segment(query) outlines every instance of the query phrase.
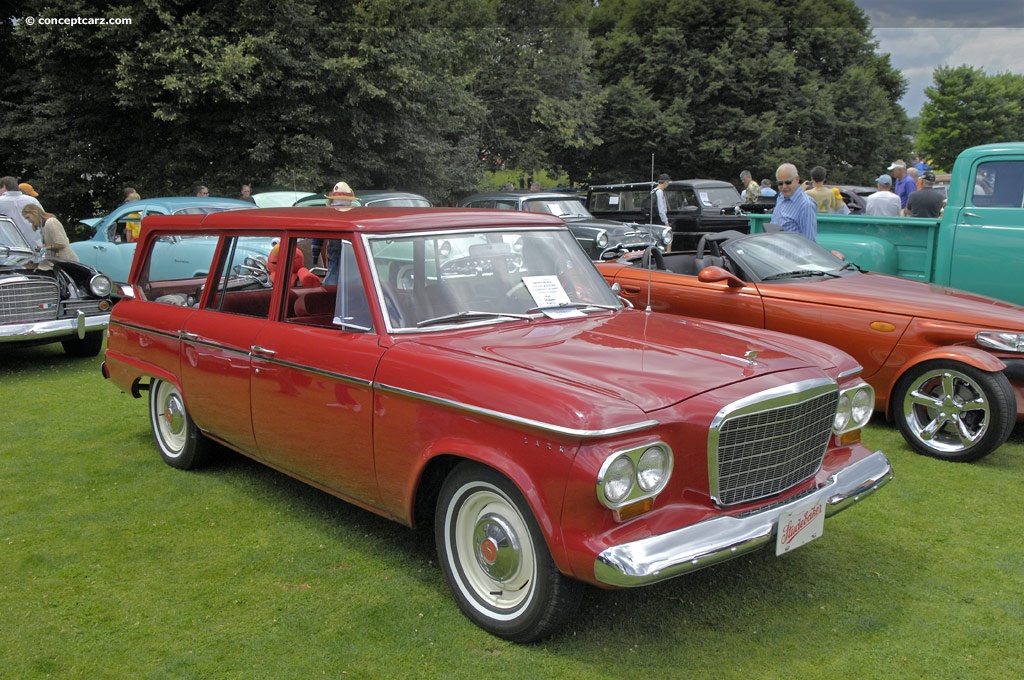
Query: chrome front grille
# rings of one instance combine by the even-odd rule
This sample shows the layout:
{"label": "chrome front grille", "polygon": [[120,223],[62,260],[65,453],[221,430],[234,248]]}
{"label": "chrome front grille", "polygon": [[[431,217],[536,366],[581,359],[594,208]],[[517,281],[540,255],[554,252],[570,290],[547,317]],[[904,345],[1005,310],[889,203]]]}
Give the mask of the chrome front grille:
{"label": "chrome front grille", "polygon": [[815,474],[820,467],[830,438],[839,394],[837,385],[830,380],[822,379],[790,385],[755,395],[722,409],[713,422],[709,438],[709,468],[711,495],[716,504],[726,506],[749,502],[779,494]]}
{"label": "chrome front grille", "polygon": [[0,320],[4,323],[22,323],[53,320],[57,318],[59,307],[59,290],[56,282],[52,279],[39,277],[20,277],[0,282]]}

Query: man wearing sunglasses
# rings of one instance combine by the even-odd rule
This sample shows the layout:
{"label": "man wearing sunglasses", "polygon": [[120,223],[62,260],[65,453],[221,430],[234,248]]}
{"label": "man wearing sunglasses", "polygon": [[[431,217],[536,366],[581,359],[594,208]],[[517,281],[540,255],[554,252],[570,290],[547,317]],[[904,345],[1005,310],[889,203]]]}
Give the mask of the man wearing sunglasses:
{"label": "man wearing sunglasses", "polygon": [[785,163],[776,170],[776,180],[778,188],[778,195],[776,205],[772,213],[772,222],[781,226],[783,230],[799,233],[812,241],[816,240],[817,224],[817,204],[814,199],[807,195],[801,187],[800,181],[797,169],[793,164]]}

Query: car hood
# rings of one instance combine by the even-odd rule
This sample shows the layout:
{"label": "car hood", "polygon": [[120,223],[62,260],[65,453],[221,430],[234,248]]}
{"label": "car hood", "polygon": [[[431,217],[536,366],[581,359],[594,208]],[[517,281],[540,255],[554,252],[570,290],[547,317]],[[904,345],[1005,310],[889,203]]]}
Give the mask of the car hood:
{"label": "car hood", "polygon": [[909,317],[975,325],[995,329],[1024,331],[1024,307],[992,298],[934,284],[881,274],[857,273],[835,279],[780,283],[762,283],[757,285],[763,297],[859,309],[874,309],[884,313],[897,314]]}
{"label": "car hood", "polygon": [[[511,322],[481,329],[404,336],[388,351],[377,377],[382,384],[471,406],[584,429],[613,427],[714,389],[759,376],[804,368],[793,380],[837,374],[834,359],[841,357],[856,365],[847,355],[813,342],[783,344],[781,335],[765,333],[763,338],[756,337],[747,329],[674,316],[627,310],[562,321],[540,320],[527,323]],[[751,361],[744,356],[750,351],[758,353]]]}

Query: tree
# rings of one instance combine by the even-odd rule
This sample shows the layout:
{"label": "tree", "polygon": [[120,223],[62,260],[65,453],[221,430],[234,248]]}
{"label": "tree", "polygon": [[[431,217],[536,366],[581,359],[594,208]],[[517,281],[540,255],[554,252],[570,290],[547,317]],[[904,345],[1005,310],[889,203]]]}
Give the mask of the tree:
{"label": "tree", "polygon": [[770,175],[782,161],[794,162],[806,173],[812,165],[826,165],[832,179],[866,181],[886,159],[908,147],[904,138],[906,115],[897,103],[906,86],[901,76],[875,51],[865,15],[849,0],[815,2],[741,0],[725,3],[701,0],[604,0],[590,21],[598,79],[608,94],[608,105],[601,111],[601,132],[606,144],[592,155],[592,169],[599,179],[646,178],[651,172],[651,153],[655,154],[655,172],[667,171],[674,176],[735,177],[744,167],[761,176]]}
{"label": "tree", "polygon": [[964,65],[957,67],[940,67],[933,72],[934,85],[925,90],[927,100],[922,108],[917,145],[918,151],[930,158],[936,166],[951,169],[955,158],[966,148],[987,143],[1018,140],[1024,127],[1024,76],[1006,73],[988,77],[982,69]]}

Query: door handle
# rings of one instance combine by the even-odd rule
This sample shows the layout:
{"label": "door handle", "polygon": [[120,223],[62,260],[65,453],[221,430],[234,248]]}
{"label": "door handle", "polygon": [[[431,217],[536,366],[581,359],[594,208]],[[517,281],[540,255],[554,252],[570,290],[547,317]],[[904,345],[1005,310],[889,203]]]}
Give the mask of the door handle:
{"label": "door handle", "polygon": [[271,357],[276,356],[276,351],[261,347],[259,346],[253,345],[249,347],[252,354],[257,354],[262,356]]}
{"label": "door handle", "polygon": [[180,339],[192,341],[198,339],[198,334],[188,332],[183,330],[179,330],[178,334]]}
{"label": "door handle", "polygon": [[970,217],[977,218],[979,217],[979,215],[969,211],[964,211],[963,215]]}
{"label": "door handle", "polygon": [[626,295],[639,295],[641,292],[641,288],[637,286],[625,285],[621,287],[621,292]]}

